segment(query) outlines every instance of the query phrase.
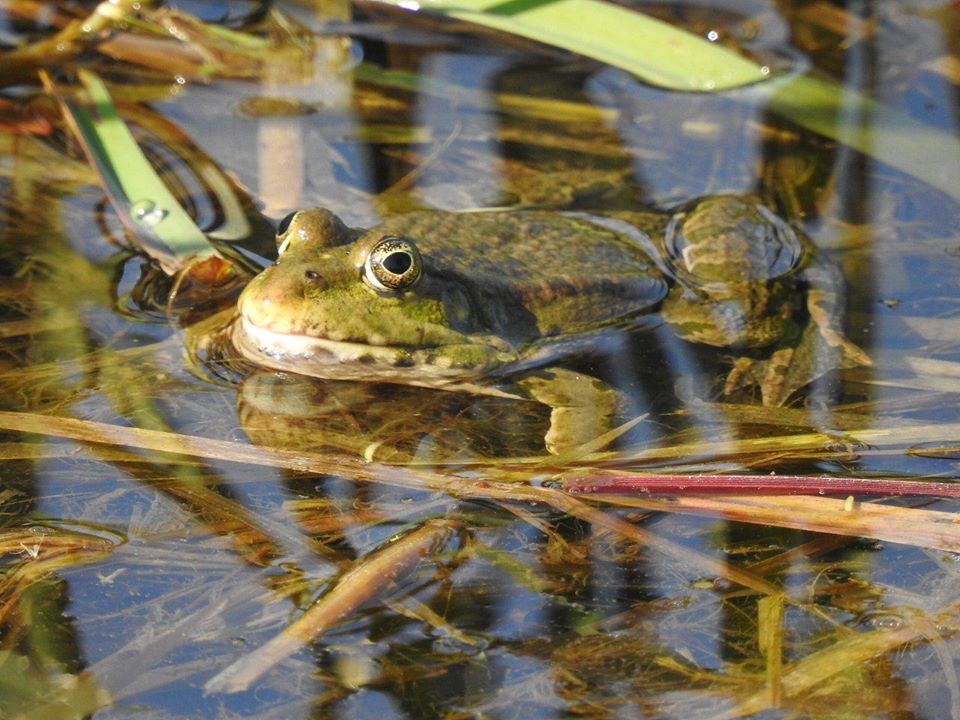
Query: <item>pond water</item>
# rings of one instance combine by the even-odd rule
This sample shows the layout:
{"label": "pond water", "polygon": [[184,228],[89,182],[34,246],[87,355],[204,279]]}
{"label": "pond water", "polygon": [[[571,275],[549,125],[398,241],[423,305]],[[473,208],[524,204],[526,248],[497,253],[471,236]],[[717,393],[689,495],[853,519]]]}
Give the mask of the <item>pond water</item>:
{"label": "pond water", "polygon": [[[0,544],[0,716],[14,718],[610,718],[959,718],[960,530],[952,486],[893,498],[890,485],[856,493],[856,479],[951,483],[960,474],[960,144],[960,6],[955,2],[729,2],[636,3],[636,7],[771,67],[770,83],[722,93],[682,93],[647,85],[623,70],[535,43],[372,3],[321,12],[307,3],[188,3],[163,11],[151,7],[116,31],[43,45],[94,5],[0,2],[0,143],[0,390]],[[622,231],[614,244],[652,253],[650,286],[677,289],[698,258],[710,265],[717,242],[696,248],[692,203],[703,197],[742,198],[797,245],[782,257],[782,235],[757,234],[774,248],[761,261],[797,266],[785,281],[742,283],[728,304],[766,303],[761,318],[780,317],[776,338],[751,348],[691,341],[680,328],[702,318],[659,296],[536,370],[589,378],[597,429],[551,455],[543,438],[556,424],[556,406],[515,396],[517,376],[504,372],[496,394],[316,378],[256,366],[233,351],[224,329],[247,274],[210,278],[144,255],[122,199],[93,169],[56,99],[74,108],[79,67],[99,75],[144,153],[200,228],[224,237],[223,225],[241,228],[235,250],[256,268],[274,260],[276,224],[296,209],[322,205],[356,228],[420,210],[457,211],[469,219],[445,225],[444,247],[477,276],[491,264],[505,283],[484,291],[494,316],[500,293],[565,299],[560,336],[630,293],[594,272],[610,243],[585,256],[575,239],[546,259],[543,239],[519,234],[506,261],[479,228],[535,211],[609,230],[654,217],[654,231]],[[566,266],[567,280],[512,284],[521,255],[537,273],[550,263]],[[738,477],[763,479],[766,490],[715,491]],[[847,480],[836,495],[818,491],[823,476]],[[830,91],[815,97],[795,81],[806,76]],[[813,486],[806,494],[770,495],[778,485]],[[741,265],[746,250],[736,245],[720,260]],[[159,222],[154,206],[140,204],[132,213]],[[616,398],[616,412],[595,411],[602,398]],[[687,487],[706,474],[709,493]]]}

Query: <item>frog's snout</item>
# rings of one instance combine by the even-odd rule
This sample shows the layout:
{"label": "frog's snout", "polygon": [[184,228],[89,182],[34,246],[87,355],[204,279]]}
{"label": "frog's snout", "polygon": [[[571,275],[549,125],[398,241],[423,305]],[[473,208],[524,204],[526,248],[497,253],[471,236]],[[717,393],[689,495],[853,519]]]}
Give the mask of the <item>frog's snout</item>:
{"label": "frog's snout", "polygon": [[309,268],[297,273],[276,273],[273,268],[268,268],[248,284],[240,298],[241,311],[248,312],[255,308],[286,308],[293,298],[303,298],[308,287],[324,287],[325,281],[322,274]]}

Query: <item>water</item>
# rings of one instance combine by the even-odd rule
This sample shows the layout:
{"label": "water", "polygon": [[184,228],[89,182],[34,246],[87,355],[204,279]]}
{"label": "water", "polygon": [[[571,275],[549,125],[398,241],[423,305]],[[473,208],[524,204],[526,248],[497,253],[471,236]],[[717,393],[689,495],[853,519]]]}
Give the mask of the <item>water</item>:
{"label": "water", "polygon": [[[566,362],[566,369],[599,377],[626,396],[623,433],[610,443],[552,459],[543,450],[551,409],[537,403],[401,386],[311,380],[253,368],[217,343],[215,311],[230,307],[240,284],[172,278],[135,252],[126,218],[162,228],[166,211],[140,196],[118,215],[58,115],[29,77],[3,71],[0,243],[1,543],[0,716],[57,718],[332,717],[960,717],[955,667],[958,587],[955,501],[934,498],[750,497],[567,495],[564,486],[622,479],[617,473],[737,473],[952,481],[957,476],[960,207],[949,182],[960,166],[956,153],[913,163],[910,144],[938,132],[956,137],[959,10],[953,4],[865,2],[843,8],[825,3],[642,6],[663,18],[750,51],[777,74],[813,68],[842,87],[836,142],[782,117],[756,90],[707,95],[666,92],[594,62],[448,26],[422,25],[409,15],[356,17],[347,39],[302,8],[278,2],[278,10],[315,28],[314,77],[304,82],[300,61],[309,31],[284,32],[248,3],[184,8],[266,35],[283,50],[265,67],[248,45],[203,83],[193,60],[123,40],[79,59],[106,79],[124,117],[172,190],[203,229],[228,237],[238,213],[252,224],[244,257],[269,261],[274,241],[268,227],[296,208],[322,204],[354,226],[413,209],[552,208],[579,212],[670,211],[706,194],[752,194],[808,236],[844,279],[843,330],[873,364],[825,369],[779,407],[762,405],[756,386],[723,393],[736,352],[685,341],[657,314]],[[263,648],[325,596],[346,610],[310,643],[264,661]],[[17,19],[11,6],[2,26],[4,43],[32,41],[51,31],[52,17]],[[225,694],[224,670],[255,667],[249,689]],[[889,117],[858,102],[868,96],[906,120],[906,132],[890,135]],[[443,520],[426,551],[405,549]]]}

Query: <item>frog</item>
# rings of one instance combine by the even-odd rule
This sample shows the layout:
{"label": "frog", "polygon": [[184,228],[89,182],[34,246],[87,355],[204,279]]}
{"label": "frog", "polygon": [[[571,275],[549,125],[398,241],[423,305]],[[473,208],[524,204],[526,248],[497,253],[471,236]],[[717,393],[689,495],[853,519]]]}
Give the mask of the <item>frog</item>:
{"label": "frog", "polygon": [[[262,367],[330,380],[369,381],[535,400],[551,407],[550,427],[545,437],[546,450],[560,455],[602,433],[623,408],[622,397],[595,377],[563,368],[560,360],[590,350],[612,332],[634,332],[656,314],[683,340],[750,353],[770,346],[775,356],[801,312],[803,298],[810,329],[793,334],[837,347],[850,362],[868,363],[866,355],[842,334],[839,279],[822,269],[809,239],[750,196],[720,195],[697,199],[671,210],[629,210],[599,214],[542,210],[416,211],[394,216],[371,228],[351,228],[327,208],[308,208],[290,214],[278,224],[278,261],[255,277],[242,292],[230,337],[241,356]],[[730,391],[756,374],[750,357],[735,362],[725,390]],[[781,364],[772,363],[762,372],[784,375]]]}

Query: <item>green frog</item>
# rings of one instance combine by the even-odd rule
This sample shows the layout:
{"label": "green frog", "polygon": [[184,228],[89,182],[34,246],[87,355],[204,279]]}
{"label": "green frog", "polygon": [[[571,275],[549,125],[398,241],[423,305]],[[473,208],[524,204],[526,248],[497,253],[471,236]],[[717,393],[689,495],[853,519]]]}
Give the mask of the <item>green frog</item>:
{"label": "green frog", "polygon": [[[602,432],[620,408],[618,395],[596,379],[553,366],[559,358],[588,349],[608,332],[635,329],[659,308],[661,316],[683,339],[745,352],[774,348],[759,375],[752,357],[737,362],[727,381],[727,391],[767,375],[785,378],[783,353],[794,353],[803,342],[825,344],[842,355],[833,365],[870,362],[863,352],[844,337],[840,328],[842,279],[816,256],[808,240],[751,197],[717,196],[700,199],[672,212],[616,212],[601,216],[547,211],[417,212],[396,216],[369,230],[350,228],[326,208],[305,209],[286,217],[278,227],[278,261],[251,281],[242,294],[231,338],[241,355],[261,366],[327,379],[374,381],[533,399],[552,407],[546,446],[559,454]],[[763,392],[769,405],[781,401],[785,388]],[[812,330],[795,331],[801,317]]]}

